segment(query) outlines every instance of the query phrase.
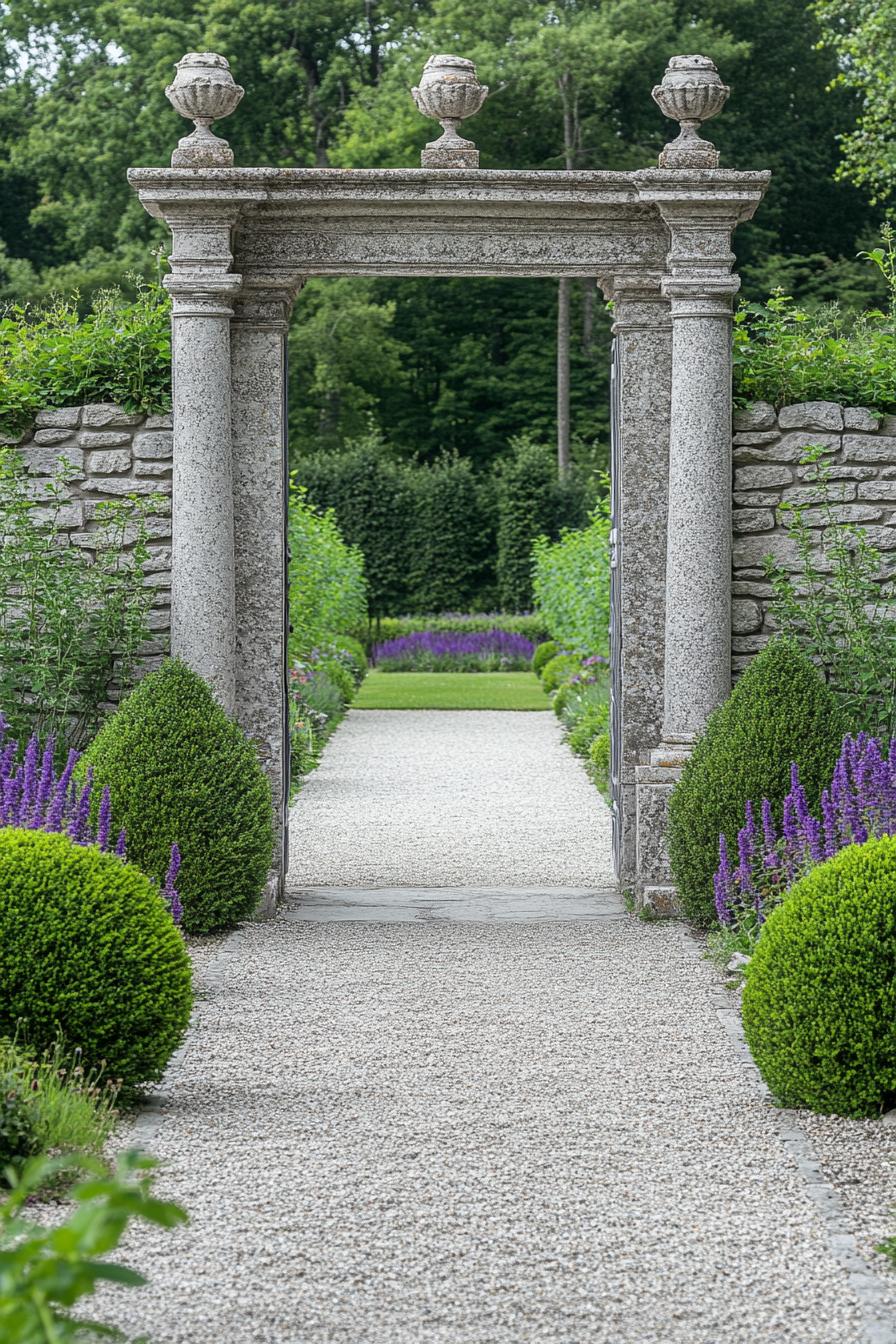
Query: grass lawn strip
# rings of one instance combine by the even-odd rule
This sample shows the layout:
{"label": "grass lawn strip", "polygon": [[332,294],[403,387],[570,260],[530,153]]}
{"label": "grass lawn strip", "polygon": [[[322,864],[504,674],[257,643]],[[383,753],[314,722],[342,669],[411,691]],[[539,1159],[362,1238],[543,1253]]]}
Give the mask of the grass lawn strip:
{"label": "grass lawn strip", "polygon": [[374,670],[366,677],[353,703],[355,709],[519,710],[524,711],[543,711],[549,709],[549,702],[537,678],[530,672],[471,673],[383,672]]}

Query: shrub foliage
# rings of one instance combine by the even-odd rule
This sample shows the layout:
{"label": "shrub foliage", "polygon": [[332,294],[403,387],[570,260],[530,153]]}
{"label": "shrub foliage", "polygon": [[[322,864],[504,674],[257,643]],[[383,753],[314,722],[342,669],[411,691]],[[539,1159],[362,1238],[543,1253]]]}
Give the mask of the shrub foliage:
{"label": "shrub foliage", "polygon": [[896,1099],[896,837],[887,836],[848,848],[801,879],[768,918],[749,965],[743,1004],[744,1031],[755,1059],[772,1092],[782,1104],[853,1117],[874,1115]]}
{"label": "shrub foliage", "polygon": [[537,537],[533,550],[533,587],[536,606],[551,634],[563,647],[591,654],[607,654],[609,646],[610,573],[609,564],[609,538],[610,526],[609,495],[605,494],[591,514],[588,527],[577,530],[565,530],[558,541],[552,543],[547,536]]}
{"label": "shrub foliage", "polygon": [[847,726],[837,700],[806,655],[790,639],[774,638],[755,658],[736,684],[729,699],[711,715],[672,795],[669,814],[668,841],[672,870],[685,915],[704,926],[715,920],[713,878],[718,864],[720,836],[724,835],[730,853],[734,852],[748,799],[758,812],[761,800],[767,797],[780,821],[781,804],[789,790],[791,763],[795,761],[811,807],[816,806],[833,770]]}
{"label": "shrub foliage", "polygon": [[367,602],[363,555],[357,547],[347,545],[340,532],[332,509],[322,512],[308,501],[307,490],[293,481],[289,504],[290,592],[290,657],[306,657],[313,649],[328,646],[336,634],[365,631],[367,617]]}
{"label": "shrub foliage", "polygon": [[156,888],[136,867],[93,847],[78,846],[64,835],[10,828],[0,830],[0,1034],[19,1035],[35,1050],[52,1049],[60,1034],[69,1049],[80,1048],[85,1069],[102,1069],[129,1088],[160,1078],[170,1056],[183,1037],[191,1009],[190,964],[182,940]]}
{"label": "shrub foliage", "polygon": [[225,713],[204,680],[178,660],[169,660],[156,672],[144,678],[102,729],[84,757],[85,764],[94,768],[97,785],[110,789],[113,816],[127,831],[128,855],[151,879],[162,882],[170,857],[171,844],[178,844],[182,862],[177,881],[186,932],[207,933],[228,927],[252,912],[263,889],[272,856],[273,830],[271,790],[253,747],[237,724]]}

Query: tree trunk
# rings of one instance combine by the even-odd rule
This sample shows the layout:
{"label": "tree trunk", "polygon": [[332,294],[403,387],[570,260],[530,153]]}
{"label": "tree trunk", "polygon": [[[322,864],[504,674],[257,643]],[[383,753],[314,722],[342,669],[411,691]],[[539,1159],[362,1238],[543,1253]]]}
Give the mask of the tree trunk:
{"label": "tree trunk", "polygon": [[594,311],[596,292],[596,283],[593,278],[589,277],[582,280],[583,292],[582,340],[583,353],[589,358],[592,353],[593,343]]}
{"label": "tree trunk", "polygon": [[562,476],[569,472],[570,462],[570,313],[571,279],[562,277],[558,283],[557,350],[557,450],[558,472]]}

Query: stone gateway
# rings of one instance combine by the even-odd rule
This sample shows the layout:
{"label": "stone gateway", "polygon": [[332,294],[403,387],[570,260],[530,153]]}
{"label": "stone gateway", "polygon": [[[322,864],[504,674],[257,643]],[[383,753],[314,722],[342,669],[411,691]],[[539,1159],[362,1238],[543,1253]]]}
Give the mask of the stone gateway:
{"label": "stone gateway", "polygon": [[755,213],[770,174],[719,169],[717,152],[696,131],[722,107],[728,91],[706,57],[675,57],[653,97],[683,131],[661,154],[662,167],[629,172],[481,171],[473,144],[457,136],[456,125],[482,103],[472,65],[457,58],[433,58],[426,68],[425,111],[441,120],[447,133],[427,150],[432,167],[392,170],[236,168],[228,145],[209,129],[212,121],[234,110],[242,95],[223,56],[192,52],[181,61],[168,97],[197,127],[175,150],[171,168],[132,168],[128,179],[146,209],[171,229],[174,430],[171,648],[206,678],[256,743],[269,772],[281,821],[281,858],[269,884],[268,905],[275,903],[284,876],[288,754],[286,703],[286,333],[292,304],[310,276],[595,277],[615,310],[614,542],[617,595],[613,636],[615,748],[619,765],[614,808],[619,878],[641,904],[668,911],[674,900],[663,840],[666,802],[681,765],[711,710],[727,696],[731,681],[731,314],[739,280],[732,270],[731,233]]}

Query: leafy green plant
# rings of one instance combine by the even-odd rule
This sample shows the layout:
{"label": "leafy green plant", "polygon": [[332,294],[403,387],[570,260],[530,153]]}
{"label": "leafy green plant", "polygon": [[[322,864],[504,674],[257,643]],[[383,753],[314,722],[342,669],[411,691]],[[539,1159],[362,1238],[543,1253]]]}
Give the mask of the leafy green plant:
{"label": "leafy green plant", "polygon": [[548,695],[558,690],[564,682],[568,681],[575,675],[581,671],[581,658],[575,654],[567,653],[558,653],[542,667],[541,678],[542,687]]}
{"label": "leafy green plant", "polygon": [[744,301],[738,308],[734,321],[735,401],[742,406],[761,399],[777,406],[812,400],[827,400],[850,406],[872,406],[883,412],[896,411],[896,250],[892,228],[886,225],[882,232],[882,246],[862,255],[879,269],[889,291],[887,310],[877,309],[857,313],[844,311],[835,303],[812,311],[797,305],[792,297],[777,290],[765,304]]}
{"label": "leafy green plant", "polygon": [[536,605],[554,639],[565,648],[588,654],[607,654],[609,643],[609,613],[610,591],[609,544],[610,523],[608,483],[604,478],[603,487],[605,493],[591,513],[589,525],[581,530],[565,530],[558,541],[552,543],[546,535],[536,538],[533,548],[533,587]]}
{"label": "leafy green plant", "polygon": [[[37,1056],[12,1039],[0,1037],[0,1171],[11,1162],[17,1162],[35,1152],[92,1153],[99,1154],[115,1123],[117,1090],[111,1080],[103,1081],[102,1069],[85,1070],[81,1062],[81,1051],[67,1051],[61,1038]],[[11,1145],[10,1115],[19,1127],[19,1139]],[[64,1180],[65,1172],[59,1171],[58,1178]]]}
{"label": "leafy green plant", "polygon": [[803,877],[769,916],[747,969],[743,1006],[744,1029],[752,1054],[772,1093],[784,1105],[855,1117],[877,1114],[896,1100],[896,837],[886,836],[848,847]]}
{"label": "leafy green plant", "polygon": [[60,526],[71,470],[63,464],[48,484],[42,499],[35,500],[19,453],[0,445],[0,672],[0,701],[18,739],[25,740],[33,731],[45,738],[53,734],[62,757],[68,748],[81,749],[95,732],[114,683],[126,690],[134,680],[138,647],[148,638],[147,622],[153,591],[143,586],[143,566],[149,557],[146,518],[162,497],[153,496],[104,502],[97,506],[94,563],[83,549],[68,544]]}
{"label": "leafy green plant", "polygon": [[25,1216],[29,1199],[53,1179],[60,1166],[72,1159],[32,1158],[18,1173],[10,1171],[11,1191],[0,1204],[0,1336],[6,1344],[72,1344],[89,1336],[121,1340],[126,1338],[115,1328],[74,1316],[71,1311],[102,1282],[134,1287],[147,1282],[142,1275],[120,1264],[110,1263],[107,1257],[118,1246],[129,1223],[137,1219],[170,1228],[187,1221],[187,1214],[174,1203],[159,1200],[150,1193],[156,1163],[132,1150],[119,1157],[114,1174],[109,1174],[98,1160],[83,1155],[77,1162],[83,1177],[69,1192],[75,1207],[62,1222],[48,1227]]}
{"label": "leafy green plant", "polygon": [[794,637],[823,670],[853,726],[888,736],[896,733],[896,584],[881,579],[886,570],[883,554],[870,542],[864,528],[839,520],[829,466],[822,461],[823,447],[810,448],[803,461],[811,467],[817,495],[811,506],[821,517],[821,533],[810,527],[810,504],[779,506],[789,515],[788,534],[795,546],[801,568],[794,576],[768,557],[764,566],[774,589],[773,614],[781,629]]}
{"label": "leafy green plant", "polygon": [[588,751],[589,768],[593,781],[600,792],[607,798],[610,790],[610,754],[611,744],[609,731],[605,731],[598,734],[593,738]]}
{"label": "leafy green plant", "polygon": [[597,737],[608,733],[609,705],[603,704],[589,707],[573,724],[568,730],[566,739],[570,747],[575,754],[585,757],[589,756],[592,742]]}
{"label": "leafy green plant", "polygon": [[321,511],[309,502],[306,489],[296,483],[294,473],[290,494],[288,533],[290,552],[289,576],[290,590],[290,658],[306,658],[314,648],[328,647],[337,635],[365,629],[367,620],[367,600],[363,556],[358,548],[346,544],[340,532],[332,509]]}
{"label": "leafy green plant", "polygon": [[837,700],[807,656],[791,639],[776,637],[753,659],[727,699],[711,716],[671,796],[667,834],[672,871],[685,915],[702,926],[715,922],[713,878],[719,861],[720,835],[724,835],[730,853],[735,853],[737,836],[748,799],[758,813],[761,800],[766,797],[778,813],[791,785],[791,763],[795,761],[811,807],[815,808],[837,762],[843,737],[850,727]]}
{"label": "leafy green plant", "polygon": [[253,911],[265,884],[273,851],[273,819],[271,791],[255,749],[235,721],[226,714],[203,678],[174,658],[142,680],[103,727],[83,758],[84,767],[93,767],[97,787],[110,789],[112,813],[127,832],[128,857],[158,883],[164,879],[173,843],[179,846],[181,861],[177,885],[183,909],[183,926],[186,932],[207,933],[230,927]]}
{"label": "leafy green plant", "polygon": [[4,827],[0,832],[0,1036],[19,1036],[33,1051],[53,1050],[61,1034],[66,1050],[79,1049],[87,1073],[101,1070],[130,1089],[159,1078],[187,1028],[192,1001],[190,963],[181,938],[156,887],[135,866],[97,848],[78,845],[65,835]]}
{"label": "leafy green plant", "polygon": [[163,289],[131,276],[137,288],[136,300],[126,301],[117,290],[100,291],[86,317],[79,315],[77,294],[68,300],[57,298],[44,307],[11,305],[0,318],[0,435],[16,434],[26,427],[40,408],[77,405],[92,401],[114,401],[129,411],[158,412],[170,406],[170,300]]}

